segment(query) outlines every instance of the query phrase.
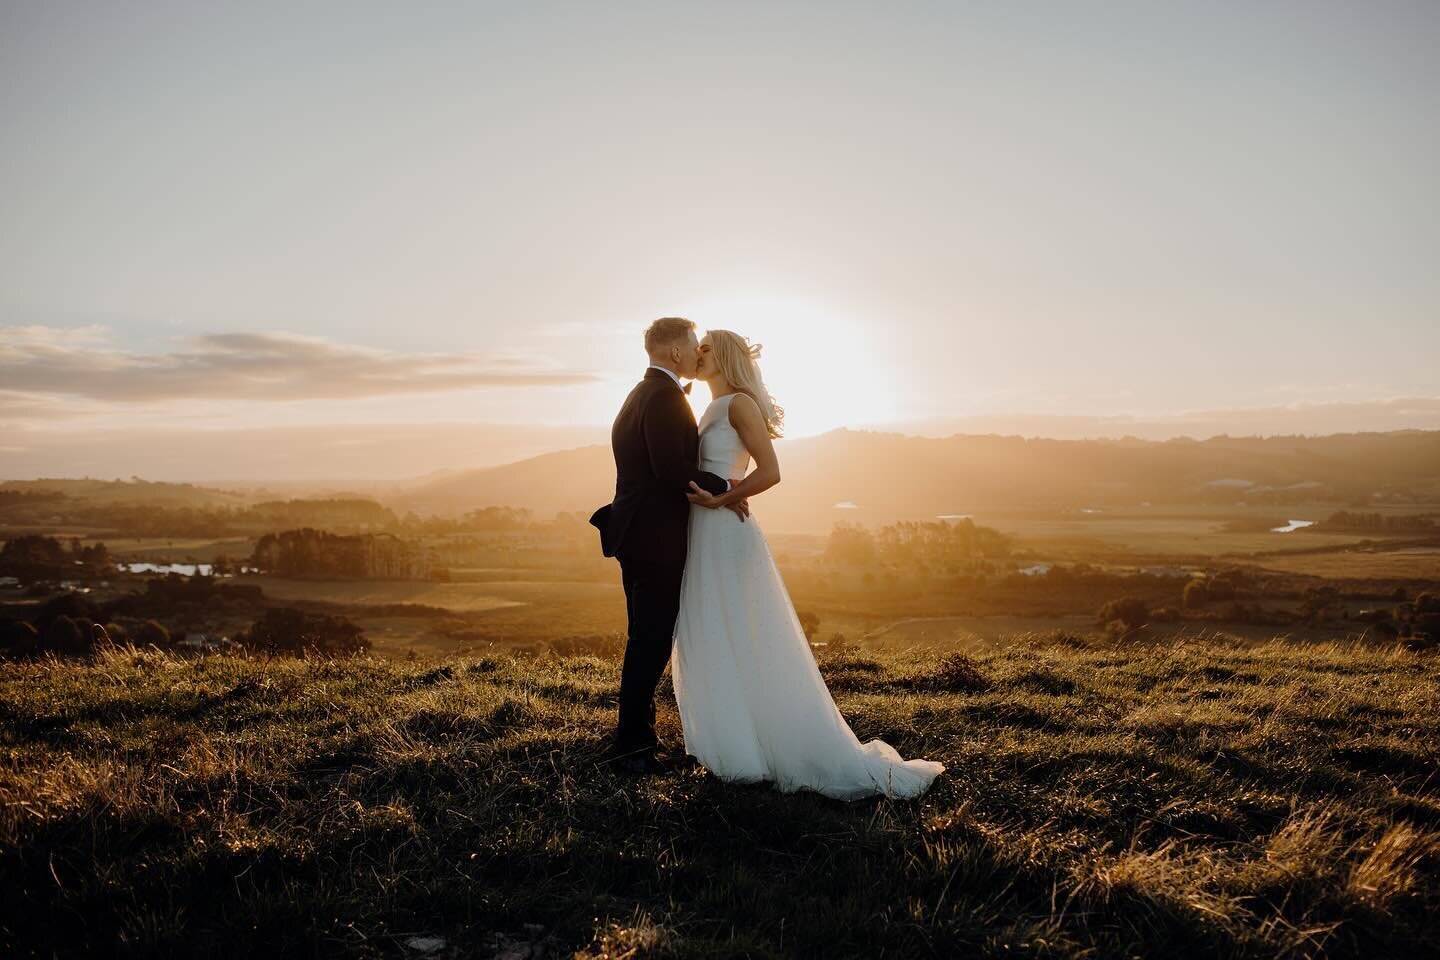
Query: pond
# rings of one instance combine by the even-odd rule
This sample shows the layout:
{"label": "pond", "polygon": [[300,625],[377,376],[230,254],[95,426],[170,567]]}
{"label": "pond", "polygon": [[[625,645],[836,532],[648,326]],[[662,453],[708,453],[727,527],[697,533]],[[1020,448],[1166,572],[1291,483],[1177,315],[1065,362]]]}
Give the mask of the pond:
{"label": "pond", "polygon": [[[116,563],[118,569],[132,573],[150,573],[163,574],[176,573],[187,576],[213,576],[213,566],[210,564],[131,562]],[[258,572],[257,568],[245,567],[240,567],[240,573]]]}
{"label": "pond", "polygon": [[1289,519],[1286,525],[1278,527],[1271,528],[1271,532],[1283,533],[1287,533],[1313,525],[1316,521]]}

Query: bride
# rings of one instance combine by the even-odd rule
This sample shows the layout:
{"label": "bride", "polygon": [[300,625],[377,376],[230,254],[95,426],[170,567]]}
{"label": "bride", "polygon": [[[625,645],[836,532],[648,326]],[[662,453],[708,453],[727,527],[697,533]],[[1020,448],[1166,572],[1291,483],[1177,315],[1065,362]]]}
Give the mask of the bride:
{"label": "bride", "polygon": [[[728,330],[712,330],[700,343],[697,377],[706,380],[713,397],[699,423],[701,469],[723,477],[745,477],[731,491],[717,497],[692,484],[688,542],[675,635],[672,682],[681,719],[685,751],[719,778],[733,782],[772,781],[780,791],[810,790],[845,801],[873,795],[905,798],[919,796],[946,767],[935,761],[901,758],[895,749],[877,738],[862,745],[838,710],[821,675],[756,518],[745,521],[723,506],[773,487],[781,478],[771,439],[779,436],[783,411],[771,401],[755,361],[761,349]],[[757,469],[744,475],[752,457]]]}

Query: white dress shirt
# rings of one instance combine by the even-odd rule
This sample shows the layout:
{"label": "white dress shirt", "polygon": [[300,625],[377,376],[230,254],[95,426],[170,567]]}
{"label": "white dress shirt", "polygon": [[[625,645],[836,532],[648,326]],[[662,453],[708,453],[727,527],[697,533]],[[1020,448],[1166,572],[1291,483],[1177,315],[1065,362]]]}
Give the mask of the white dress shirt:
{"label": "white dress shirt", "polygon": [[681,386],[678,375],[667,368],[652,364],[646,368],[660,370],[666,374],[675,382],[677,386]]}
{"label": "white dress shirt", "polygon": [[[651,363],[646,369],[654,369],[662,371],[676,383],[677,387],[681,387],[680,381],[678,375],[669,369]],[[726,489],[727,493],[732,487],[732,482],[726,477]]]}

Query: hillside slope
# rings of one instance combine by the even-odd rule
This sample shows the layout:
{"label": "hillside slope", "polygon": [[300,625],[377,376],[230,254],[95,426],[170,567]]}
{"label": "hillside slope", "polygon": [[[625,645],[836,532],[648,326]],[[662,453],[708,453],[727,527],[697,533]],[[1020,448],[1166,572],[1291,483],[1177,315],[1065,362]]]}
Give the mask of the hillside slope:
{"label": "hillside slope", "polygon": [[[1440,782],[1436,782],[1437,662],[1409,653],[1327,647],[1184,645],[1138,651],[1021,639],[1011,649],[972,661],[931,657],[823,660],[822,668],[856,734],[948,765],[919,802],[837,800],[720,783],[699,768],[632,780],[599,763],[618,682],[617,661],[486,658],[448,663],[187,661],[121,650],[92,665],[56,662],[0,664],[0,884],[0,954],[7,956],[146,954],[390,956],[483,956],[544,946],[546,956],[1093,957],[1431,957],[1440,932]],[[682,743],[667,681],[660,697],[661,738]]]}
{"label": "hillside slope", "polygon": [[[993,436],[959,436],[937,439],[839,429],[817,437],[778,442],[784,481],[764,496],[762,517],[786,530],[827,530],[837,518],[886,522],[989,509],[1062,508],[1140,503],[1227,502],[1248,498],[1260,502],[1286,502],[1286,498],[1331,499],[1339,506],[1381,490],[1401,490],[1440,499],[1440,431],[1336,435],[1325,437],[1216,438],[1159,442],[1136,440],[1071,441]],[[454,474],[433,483],[416,486],[391,502],[399,509],[451,512],[492,505],[522,506],[545,516],[557,511],[590,511],[611,498],[615,472],[608,447],[593,446],[546,455],[496,468]],[[857,504],[856,511],[836,511],[835,503]],[[1223,486],[1229,481],[1243,481],[1244,487]]]}

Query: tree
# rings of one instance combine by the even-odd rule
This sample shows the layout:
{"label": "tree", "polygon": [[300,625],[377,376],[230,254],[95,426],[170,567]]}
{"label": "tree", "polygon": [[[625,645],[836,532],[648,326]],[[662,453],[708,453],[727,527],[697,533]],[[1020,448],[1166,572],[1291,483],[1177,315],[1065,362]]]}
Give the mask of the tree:
{"label": "tree", "polygon": [[1134,597],[1126,597],[1106,602],[1097,615],[1097,622],[1102,626],[1114,621],[1119,621],[1126,627],[1132,629],[1146,623],[1149,618],[1149,609],[1144,600]]}
{"label": "tree", "polygon": [[817,614],[809,611],[797,612],[797,617],[807,640],[810,640],[818,631],[820,623],[820,619]]}
{"label": "tree", "polygon": [[1211,601],[1226,601],[1235,599],[1235,585],[1232,578],[1214,577],[1206,583],[1207,598]]}
{"label": "tree", "polygon": [[874,562],[876,557],[876,545],[874,536],[867,530],[859,526],[841,523],[835,525],[831,532],[825,553],[826,560],[832,563],[855,566],[865,566]]}
{"label": "tree", "polygon": [[1184,587],[1182,597],[1182,608],[1189,610],[1197,609],[1204,606],[1209,601],[1209,593],[1205,581],[1198,579],[1191,579]]}
{"label": "tree", "polygon": [[153,646],[162,648],[169,647],[171,638],[168,630],[161,624],[152,619],[144,622],[136,632],[134,640],[137,646]]}
{"label": "tree", "polygon": [[89,621],[82,623],[63,615],[55,618],[46,629],[41,640],[41,649],[65,656],[78,656],[89,652],[90,646]]}
{"label": "tree", "polygon": [[10,657],[30,657],[39,652],[40,640],[39,634],[35,627],[28,622],[20,620],[0,622],[0,654]]}

